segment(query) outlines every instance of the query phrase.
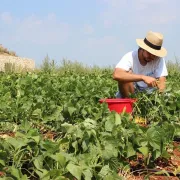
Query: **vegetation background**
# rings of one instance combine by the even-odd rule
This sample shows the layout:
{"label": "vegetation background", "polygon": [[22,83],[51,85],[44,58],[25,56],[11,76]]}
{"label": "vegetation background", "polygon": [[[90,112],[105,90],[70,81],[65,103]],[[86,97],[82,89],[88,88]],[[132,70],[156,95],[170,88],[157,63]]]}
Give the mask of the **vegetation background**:
{"label": "vegetation background", "polygon": [[[78,62],[74,62],[67,60],[63,60],[59,66],[47,54],[40,68],[30,72],[14,72],[7,69],[0,76],[0,179],[83,179],[87,180],[94,179],[133,179],[137,173],[144,175],[142,177],[147,177],[153,173],[159,173],[167,176],[171,175],[178,176],[180,172],[179,165],[167,164],[170,160],[174,147],[174,139],[180,138],[180,65],[177,59],[176,63],[167,62],[169,74],[167,81],[167,87],[164,93],[153,92],[150,96],[144,93],[138,93],[136,97],[139,100],[134,105],[133,114],[110,112],[106,103],[100,104],[99,100],[103,98],[115,98],[115,94],[117,90],[117,84],[112,79],[113,67],[102,68],[97,66],[89,67]],[[1,50],[7,54],[12,54],[6,50]],[[143,121],[136,122],[136,117]],[[162,168],[156,169],[157,165]]]}

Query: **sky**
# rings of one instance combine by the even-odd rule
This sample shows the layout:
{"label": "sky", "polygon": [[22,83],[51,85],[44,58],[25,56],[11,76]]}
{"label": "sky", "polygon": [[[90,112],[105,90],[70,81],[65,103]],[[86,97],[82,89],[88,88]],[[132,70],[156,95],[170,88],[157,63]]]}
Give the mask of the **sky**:
{"label": "sky", "polygon": [[115,66],[124,54],[130,51],[137,49],[136,38],[144,38],[149,30],[162,33],[164,37],[163,46],[168,50],[168,55],[165,57],[166,61],[175,61],[180,59],[180,39],[179,35],[180,29],[180,13],[179,9],[180,5],[180,0],[93,0],[11,0],[0,0],[0,43],[9,50],[15,51],[18,56],[34,59],[36,66],[42,65],[44,58],[48,55],[52,59],[54,59],[57,64],[64,59],[72,61],[77,61],[85,65],[92,66],[96,65],[101,67],[108,66]]}

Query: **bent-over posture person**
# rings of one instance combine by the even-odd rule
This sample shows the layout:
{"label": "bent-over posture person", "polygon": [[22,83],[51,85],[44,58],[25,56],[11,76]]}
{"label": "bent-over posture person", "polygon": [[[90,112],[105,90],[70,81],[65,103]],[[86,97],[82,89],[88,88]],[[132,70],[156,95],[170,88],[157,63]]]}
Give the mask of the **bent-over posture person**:
{"label": "bent-over posture person", "polygon": [[167,53],[166,49],[162,47],[163,41],[163,35],[160,33],[149,31],[144,39],[136,39],[136,41],[139,47],[138,49],[130,52],[124,55],[116,66],[114,70],[113,77],[114,80],[118,81],[119,92],[116,93],[116,98],[125,98],[129,97],[130,94],[133,94],[137,91],[142,91],[151,92],[155,89],[159,89],[160,93],[161,92],[165,89],[165,85],[166,77],[168,74],[164,58],[167,54]]}

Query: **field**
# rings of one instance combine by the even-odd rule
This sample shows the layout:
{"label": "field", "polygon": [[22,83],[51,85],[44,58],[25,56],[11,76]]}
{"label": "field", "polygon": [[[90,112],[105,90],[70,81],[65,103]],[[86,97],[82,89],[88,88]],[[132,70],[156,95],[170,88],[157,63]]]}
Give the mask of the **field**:
{"label": "field", "polygon": [[56,64],[47,62],[38,70],[34,72],[16,73],[1,73],[0,80],[0,179],[9,180],[13,179],[22,180],[30,179],[55,180],[64,179],[77,180],[105,179],[109,180],[122,179],[150,179],[171,177],[171,179],[179,179],[180,173],[180,148],[179,144],[180,136],[180,67],[178,63],[175,64],[169,63],[168,66],[169,75],[167,79],[167,87],[164,93],[153,92],[150,96],[144,93],[140,93],[135,97],[139,100],[135,103],[132,115],[125,113],[118,114],[114,112],[110,112],[106,104],[99,104],[100,98],[115,98],[115,94],[117,90],[117,84],[112,78],[113,68],[85,67],[78,63],[65,62],[59,67],[55,67]]}

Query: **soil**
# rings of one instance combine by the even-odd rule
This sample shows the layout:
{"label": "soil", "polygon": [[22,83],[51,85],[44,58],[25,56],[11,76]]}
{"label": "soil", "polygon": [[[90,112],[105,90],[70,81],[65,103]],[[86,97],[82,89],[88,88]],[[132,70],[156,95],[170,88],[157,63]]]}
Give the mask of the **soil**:
{"label": "soil", "polygon": [[[133,170],[133,176],[127,179],[130,180],[143,180],[148,173],[149,175],[149,180],[167,180],[165,179],[172,180],[179,180],[180,178],[180,172],[175,173],[177,169],[180,171],[180,142],[173,142],[174,148],[171,153],[169,151],[170,157],[168,160],[164,158],[158,158],[155,163],[156,164],[156,168],[152,169],[146,169],[146,167],[143,163],[143,155],[138,153],[137,156],[137,160],[134,160],[129,162],[131,167]],[[166,173],[161,175],[156,175],[156,173],[160,172],[163,171],[169,174],[169,178]]]}
{"label": "soil", "polygon": [[13,132],[0,132],[0,138],[3,138],[4,139],[8,137],[14,137],[15,135],[15,133]]}
{"label": "soil", "polygon": [[[163,176],[155,176],[151,175],[153,176],[149,176],[149,180],[179,180],[179,178],[177,177],[169,177],[165,176],[167,177]],[[128,179],[131,180],[144,180],[145,177],[134,177],[134,179]]]}
{"label": "soil", "polygon": [[[43,135],[43,139],[48,139],[53,141],[56,137],[57,135],[57,133],[49,131],[45,131],[47,132],[40,133]],[[3,132],[5,133],[0,132],[0,138],[7,139],[5,138],[11,137],[15,137],[15,133],[13,132]]]}

